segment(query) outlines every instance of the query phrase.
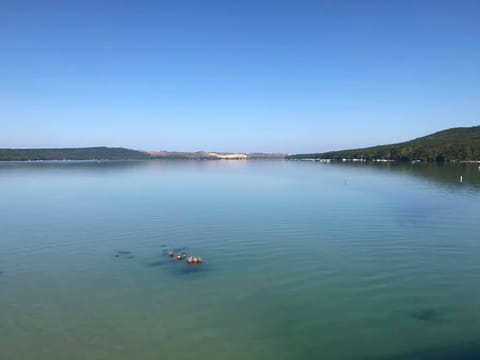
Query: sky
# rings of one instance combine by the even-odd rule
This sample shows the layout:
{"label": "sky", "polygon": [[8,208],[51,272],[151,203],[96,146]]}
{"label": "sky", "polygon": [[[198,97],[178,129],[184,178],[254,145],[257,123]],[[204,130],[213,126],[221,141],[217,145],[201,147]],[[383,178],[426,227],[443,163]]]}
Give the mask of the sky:
{"label": "sky", "polygon": [[45,1],[0,0],[0,147],[33,147],[122,146],[141,150],[285,152],[291,153],[324,151],[404,141],[446,128],[480,125],[480,1],[406,0],[303,0],[101,1]]}

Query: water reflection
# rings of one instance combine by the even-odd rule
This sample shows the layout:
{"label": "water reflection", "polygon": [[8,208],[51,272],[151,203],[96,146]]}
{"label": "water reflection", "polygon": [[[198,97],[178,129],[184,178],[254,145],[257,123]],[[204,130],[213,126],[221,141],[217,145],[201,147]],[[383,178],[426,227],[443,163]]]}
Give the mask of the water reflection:
{"label": "water reflection", "polygon": [[432,163],[416,163],[418,164],[390,162],[392,163],[340,163],[320,164],[320,166],[333,166],[339,168],[345,168],[362,170],[382,173],[386,174],[411,176],[425,180],[430,183],[445,186],[451,188],[457,188],[461,187],[473,190],[480,190],[480,168],[478,164],[470,163],[454,163],[450,164]]}
{"label": "water reflection", "polygon": [[[0,162],[0,176],[13,172],[45,171],[45,169],[63,171],[87,171],[100,174],[105,173],[145,170],[162,171],[173,169],[177,170],[182,168],[199,170],[200,169],[210,170],[214,168],[221,168],[226,171],[234,169],[268,167],[287,167],[293,170],[299,162],[276,160],[251,160],[247,161],[209,160],[138,160],[134,161],[44,161],[22,162]],[[473,163],[456,163],[452,164],[424,163],[417,164],[392,162],[388,163],[313,163],[304,163],[303,165],[334,167],[338,169],[353,168],[360,170],[410,176],[421,178],[430,182],[450,187],[466,187],[472,189],[480,189],[480,165]]]}

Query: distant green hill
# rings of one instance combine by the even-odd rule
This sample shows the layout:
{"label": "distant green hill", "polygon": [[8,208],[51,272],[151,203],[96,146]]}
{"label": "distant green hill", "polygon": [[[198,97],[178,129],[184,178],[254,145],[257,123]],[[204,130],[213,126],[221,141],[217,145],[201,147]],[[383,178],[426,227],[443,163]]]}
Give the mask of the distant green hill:
{"label": "distant green hill", "polygon": [[330,159],[334,160],[349,159],[359,159],[372,160],[376,159],[406,161],[418,160],[425,161],[435,161],[439,162],[455,160],[461,161],[480,160],[480,126],[470,127],[453,128],[437,132],[433,134],[405,142],[395,144],[376,146],[365,148],[320,153],[291,155],[286,158],[293,159]]}
{"label": "distant green hill", "polygon": [[[134,150],[118,147],[88,147],[84,148],[68,148],[10,149],[0,149],[0,161],[30,161],[41,160],[136,160],[159,159],[209,160],[216,160],[221,159],[220,155],[227,155],[232,153],[210,153],[202,151],[196,152],[153,151],[147,152]],[[246,158],[253,159],[273,159],[284,158],[285,154],[251,153],[245,153]]]}
{"label": "distant green hill", "polygon": [[130,159],[134,160],[149,159],[152,157],[144,152],[124,148],[98,147],[87,147],[85,148],[71,148],[17,149],[0,149],[0,161],[16,161],[39,160],[125,160]]}

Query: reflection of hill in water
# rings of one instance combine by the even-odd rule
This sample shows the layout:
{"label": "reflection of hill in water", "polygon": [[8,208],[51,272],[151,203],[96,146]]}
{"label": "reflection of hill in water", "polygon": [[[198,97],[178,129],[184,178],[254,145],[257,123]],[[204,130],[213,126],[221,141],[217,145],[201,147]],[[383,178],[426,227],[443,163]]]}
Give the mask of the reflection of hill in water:
{"label": "reflection of hill in water", "polygon": [[77,161],[16,161],[0,162],[0,176],[5,169],[6,170],[22,172],[29,172],[42,171],[46,169],[54,171],[56,170],[61,171],[82,171],[104,173],[115,171],[122,171],[142,167],[146,165],[147,161],[137,160],[126,161],[122,160],[117,161],[115,160],[110,161],[81,160]]}
{"label": "reflection of hill in water", "polygon": [[[367,170],[374,171],[395,173],[417,177],[421,178],[425,180],[439,185],[458,188],[462,187],[466,187],[471,190],[475,189],[480,190],[480,169],[479,164],[469,163],[444,164],[428,163],[411,164],[409,163],[397,163],[394,162],[390,163],[333,163],[337,166],[344,166],[361,168]],[[460,176],[462,176],[462,184],[460,181]]]}
{"label": "reflection of hill in water", "polygon": [[[454,188],[467,188],[471,190],[480,190],[480,164],[470,163],[443,164],[431,163],[421,163],[415,164],[395,162],[387,163],[370,163],[333,162],[329,164],[321,164],[327,166],[334,166],[338,168],[355,168],[365,171],[373,171],[417,177],[438,185]],[[0,162],[0,176],[3,170],[12,169],[26,172],[40,170],[47,168],[63,171],[77,171],[99,173],[134,171],[141,168],[146,169],[166,169],[186,167],[207,168],[221,166],[225,164],[222,160],[142,160],[137,161],[50,161],[28,162]],[[228,161],[228,167],[247,166],[245,161]],[[267,164],[278,164],[282,162],[264,160]],[[263,162],[263,160],[249,160],[256,162]],[[460,184],[460,176],[464,178]]]}
{"label": "reflection of hill in water", "polygon": [[[48,169],[52,171],[71,172],[85,172],[102,174],[103,173],[109,173],[135,171],[140,169],[163,170],[185,168],[211,168],[221,166],[226,163],[231,167],[238,167],[245,166],[246,161],[232,160],[204,160],[174,159],[151,159],[147,160],[89,160],[59,161],[55,160],[51,161],[0,161],[0,176],[7,170],[13,170],[19,172],[30,172],[41,171]],[[270,161],[268,160],[249,160],[252,161]]]}

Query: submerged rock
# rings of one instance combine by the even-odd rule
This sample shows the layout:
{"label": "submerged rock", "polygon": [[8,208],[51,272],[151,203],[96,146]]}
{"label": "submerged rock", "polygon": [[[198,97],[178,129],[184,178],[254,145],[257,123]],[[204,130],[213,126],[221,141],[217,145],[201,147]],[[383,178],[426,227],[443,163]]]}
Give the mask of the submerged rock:
{"label": "submerged rock", "polygon": [[191,265],[195,264],[198,265],[203,263],[203,259],[200,257],[193,257],[191,256],[187,258],[187,264]]}
{"label": "submerged rock", "polygon": [[180,269],[180,273],[178,274],[182,274],[182,275],[194,273],[205,272],[205,268],[202,266],[196,266],[191,264],[183,263]]}
{"label": "submerged rock", "polygon": [[176,259],[179,261],[183,260],[186,256],[186,253],[179,253],[181,254],[177,254]]}
{"label": "submerged rock", "polygon": [[165,265],[177,263],[178,262],[174,259],[170,258],[166,259],[162,258],[162,259],[155,260],[147,263],[146,265],[150,267],[154,267],[165,266]]}
{"label": "submerged rock", "polygon": [[131,259],[135,257],[135,256],[132,251],[120,250],[113,255],[116,258],[124,258]]}

